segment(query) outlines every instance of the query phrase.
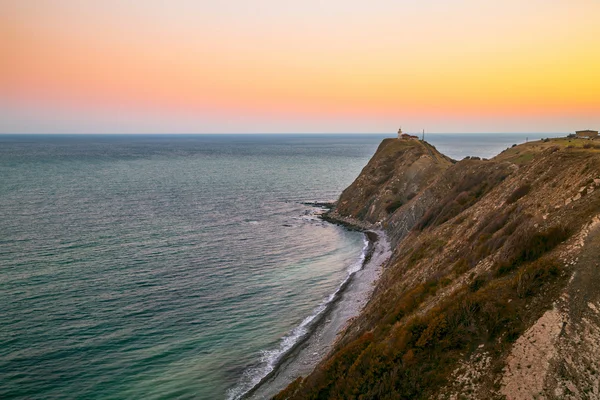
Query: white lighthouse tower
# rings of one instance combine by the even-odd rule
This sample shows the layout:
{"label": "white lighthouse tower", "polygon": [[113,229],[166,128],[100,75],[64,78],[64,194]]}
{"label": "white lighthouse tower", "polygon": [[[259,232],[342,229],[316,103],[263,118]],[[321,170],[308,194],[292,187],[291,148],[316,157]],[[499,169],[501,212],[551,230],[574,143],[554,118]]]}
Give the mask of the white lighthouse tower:
{"label": "white lighthouse tower", "polygon": [[400,129],[398,131],[398,139],[402,139],[403,132],[402,131],[401,126]]}

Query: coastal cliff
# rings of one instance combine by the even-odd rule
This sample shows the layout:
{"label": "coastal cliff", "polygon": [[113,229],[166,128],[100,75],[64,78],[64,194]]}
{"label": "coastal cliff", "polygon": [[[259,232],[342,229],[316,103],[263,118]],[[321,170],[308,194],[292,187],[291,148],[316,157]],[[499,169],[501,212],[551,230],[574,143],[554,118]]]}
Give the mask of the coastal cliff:
{"label": "coastal cliff", "polygon": [[309,376],[295,381],[275,399],[388,399],[407,398],[470,399],[490,398],[525,399],[536,398],[561,399],[600,398],[600,147],[593,141],[566,138],[532,142],[508,149],[489,161],[471,157],[457,162],[443,155],[425,141],[385,139],[355,182],[344,191],[327,219],[363,227],[383,229],[390,237],[393,252],[371,299],[359,317],[353,320],[340,336],[334,349]]}

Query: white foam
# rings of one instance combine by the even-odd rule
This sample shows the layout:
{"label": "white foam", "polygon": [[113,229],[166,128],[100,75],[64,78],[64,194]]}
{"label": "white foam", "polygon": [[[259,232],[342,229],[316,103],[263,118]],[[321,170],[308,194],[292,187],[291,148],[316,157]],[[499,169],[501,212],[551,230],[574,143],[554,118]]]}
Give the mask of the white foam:
{"label": "white foam", "polygon": [[324,312],[328,309],[337,296],[354,274],[362,269],[369,245],[366,235],[365,234],[363,239],[364,245],[359,259],[347,269],[348,274],[342,282],[332,294],[318,306],[314,309],[312,314],[306,318],[288,334],[281,339],[277,348],[263,351],[261,357],[260,366],[251,368],[245,371],[242,376],[240,384],[234,388],[227,391],[227,400],[236,400],[241,398],[256,386],[268,375],[275,369],[278,363],[310,330],[314,321]]}

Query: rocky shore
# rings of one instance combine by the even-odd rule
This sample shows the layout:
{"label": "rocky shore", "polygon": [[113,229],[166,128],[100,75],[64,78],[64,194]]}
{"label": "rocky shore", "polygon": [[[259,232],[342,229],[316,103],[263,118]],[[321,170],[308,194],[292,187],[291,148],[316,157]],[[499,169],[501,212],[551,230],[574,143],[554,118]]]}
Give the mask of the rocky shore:
{"label": "rocky shore", "polygon": [[390,257],[390,244],[385,232],[381,230],[375,231],[356,225],[352,225],[347,221],[339,221],[323,214],[322,219],[343,226],[347,229],[363,231],[368,241],[361,268],[349,276],[346,282],[341,285],[329,307],[320,317],[309,334],[281,360],[275,370],[250,392],[244,397],[248,399],[266,399],[274,396],[297,378],[310,374],[315,367],[334,348],[339,336],[353,319],[357,317],[364,308],[370,298],[384,266]]}

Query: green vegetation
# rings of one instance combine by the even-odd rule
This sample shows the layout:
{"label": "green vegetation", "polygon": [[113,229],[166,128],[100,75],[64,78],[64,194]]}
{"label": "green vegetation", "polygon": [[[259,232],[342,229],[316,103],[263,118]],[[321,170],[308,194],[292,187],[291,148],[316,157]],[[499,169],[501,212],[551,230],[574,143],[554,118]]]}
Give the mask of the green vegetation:
{"label": "green vegetation", "polygon": [[534,156],[534,154],[532,153],[525,153],[521,154],[518,154],[520,155],[512,160],[515,164],[520,165],[522,165],[528,163],[533,160]]}

